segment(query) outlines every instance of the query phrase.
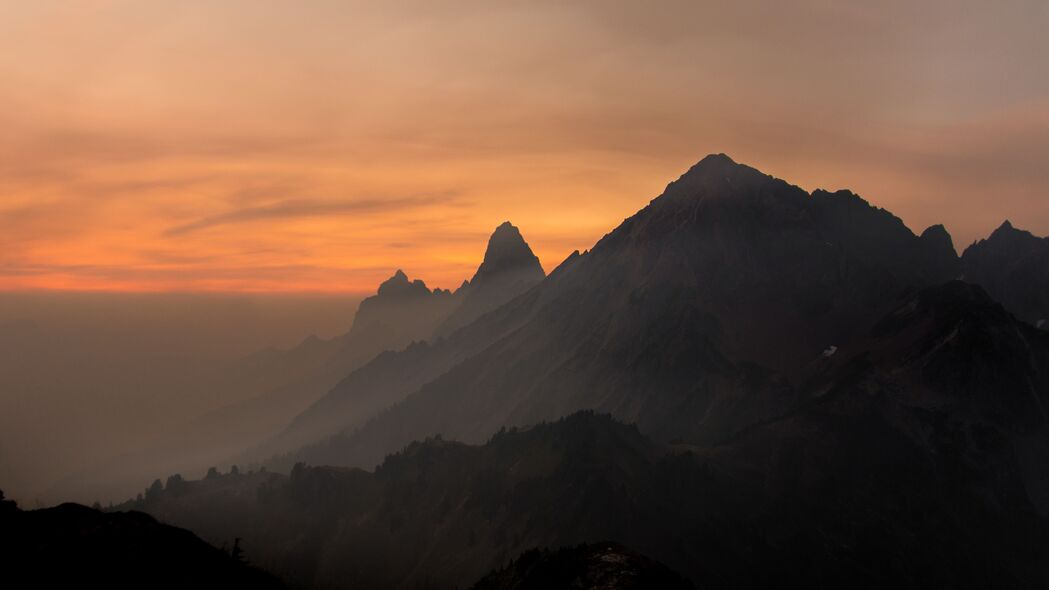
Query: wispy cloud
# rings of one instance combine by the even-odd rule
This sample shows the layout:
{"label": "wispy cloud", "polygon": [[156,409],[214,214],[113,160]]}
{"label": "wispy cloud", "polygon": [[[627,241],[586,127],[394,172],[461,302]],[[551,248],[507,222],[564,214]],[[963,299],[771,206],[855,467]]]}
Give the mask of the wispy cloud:
{"label": "wispy cloud", "polygon": [[209,216],[170,228],[163,233],[168,236],[179,236],[219,226],[267,220],[358,214],[371,214],[420,208],[448,204],[457,198],[457,194],[453,192],[432,195],[388,198],[366,198],[342,200],[304,199],[288,199],[265,205],[240,208]]}

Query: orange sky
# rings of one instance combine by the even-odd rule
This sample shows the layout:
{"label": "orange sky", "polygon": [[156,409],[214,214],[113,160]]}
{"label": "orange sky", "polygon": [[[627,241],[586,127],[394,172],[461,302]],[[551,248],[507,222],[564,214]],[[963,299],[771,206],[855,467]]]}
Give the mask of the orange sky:
{"label": "orange sky", "polygon": [[1049,4],[1040,0],[891,2],[666,1],[386,2],[233,0],[0,2],[0,289],[306,291],[369,292],[397,267],[433,286],[453,287],[473,273],[490,230],[507,218],[519,226],[549,271],[574,249],[586,249],[706,153],[719,152],[809,188],[848,188],[900,215],[914,231],[943,221],[961,248],[1009,218],[1020,227],[1049,235]]}

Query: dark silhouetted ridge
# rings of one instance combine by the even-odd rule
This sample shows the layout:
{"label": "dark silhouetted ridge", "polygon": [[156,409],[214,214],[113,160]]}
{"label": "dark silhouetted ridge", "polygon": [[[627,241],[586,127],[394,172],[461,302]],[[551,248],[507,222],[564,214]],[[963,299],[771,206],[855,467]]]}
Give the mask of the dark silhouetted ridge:
{"label": "dark silhouetted ridge", "polygon": [[1027,231],[1017,229],[1007,220],[986,239],[978,241],[965,250],[962,256],[965,280],[979,284],[1010,311],[1026,321],[1042,328],[1049,328],[1049,238],[1037,237]]}
{"label": "dark silhouetted ridge", "polygon": [[651,589],[686,590],[694,588],[692,584],[665,566],[614,542],[600,542],[555,550],[533,549],[522,554],[505,567],[491,573],[474,585],[472,590],[546,590],[558,588],[569,588],[581,590],[647,590]]}
{"label": "dark silhouetted ridge", "polygon": [[285,587],[279,580],[241,561],[242,556],[235,557],[206,543],[189,531],[160,523],[151,516],[141,512],[107,513],[75,504],[63,504],[57,507],[28,511],[5,507],[0,511],[0,560],[4,565],[0,580],[8,587],[60,588],[69,587],[130,589],[135,588],[184,589],[197,588],[242,588],[275,589]]}

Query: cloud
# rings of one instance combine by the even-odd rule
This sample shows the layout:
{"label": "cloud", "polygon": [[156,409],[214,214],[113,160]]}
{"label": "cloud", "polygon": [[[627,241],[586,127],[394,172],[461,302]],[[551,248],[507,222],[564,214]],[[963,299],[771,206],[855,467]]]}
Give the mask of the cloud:
{"label": "cloud", "polygon": [[214,215],[204,217],[192,222],[173,227],[163,232],[168,236],[179,236],[219,226],[267,220],[279,220],[306,217],[333,216],[355,214],[372,214],[384,212],[401,211],[438,205],[446,205],[458,198],[454,191],[435,195],[392,198],[368,198],[347,200],[289,199],[266,205],[240,208]]}

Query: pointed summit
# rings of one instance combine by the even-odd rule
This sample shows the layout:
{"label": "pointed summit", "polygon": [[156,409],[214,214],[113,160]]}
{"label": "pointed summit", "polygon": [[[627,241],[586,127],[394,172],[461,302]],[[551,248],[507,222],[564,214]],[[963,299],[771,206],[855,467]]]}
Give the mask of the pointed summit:
{"label": "pointed summit", "polygon": [[949,253],[953,257],[957,257],[952,238],[946,228],[941,224],[937,224],[931,226],[924,230],[920,236],[920,242],[924,245],[927,250],[934,251],[938,253]]}
{"label": "pointed summit", "polygon": [[540,280],[545,276],[539,261],[525,241],[517,227],[506,221],[497,227],[490,237],[483,261],[470,283],[475,286],[489,280],[500,274],[511,271],[525,276],[530,275]]}
{"label": "pointed summit", "polygon": [[1017,230],[1007,218],[1000,226],[991,233],[988,239],[1000,238],[1017,233],[1025,233],[1020,230]]}
{"label": "pointed summit", "polygon": [[992,243],[997,244],[1000,248],[1004,244],[1008,244],[1010,248],[1027,248],[1034,247],[1047,238],[1040,238],[1028,231],[1017,228],[1007,219],[984,240],[977,243]]}
{"label": "pointed summit", "polygon": [[483,261],[472,279],[457,290],[455,295],[464,297],[462,303],[437,330],[436,335],[448,335],[523,293],[543,280],[545,273],[538,259],[532,251],[516,226],[507,221],[498,226],[490,237]]}
{"label": "pointed summit", "polygon": [[715,154],[710,154],[706,156],[693,166],[692,170],[702,170],[719,168],[720,169],[729,169],[735,166],[740,166],[730,157],[723,153],[717,153]]}
{"label": "pointed summit", "polygon": [[714,179],[721,180],[745,177],[756,177],[767,179],[768,176],[749,166],[738,163],[724,153],[718,153],[706,156],[690,168],[679,180],[698,180],[703,179],[710,180]]}
{"label": "pointed summit", "polygon": [[927,240],[935,242],[940,242],[950,244],[953,248],[953,242],[949,233],[941,223],[927,227],[920,236],[923,240]]}
{"label": "pointed summit", "polygon": [[669,184],[663,194],[651,203],[675,206],[695,206],[708,200],[716,201],[737,200],[753,201],[773,193],[780,197],[800,201],[809,195],[800,189],[749,166],[738,163],[725,154],[719,153],[706,156],[677,179]]}
{"label": "pointed summit", "polygon": [[1030,232],[1015,227],[1006,219],[988,238],[977,241],[964,251],[962,258],[965,269],[965,280],[978,284],[987,290],[989,294],[1004,305],[1010,312],[1035,325],[1049,318],[1049,238],[1036,236]]}

